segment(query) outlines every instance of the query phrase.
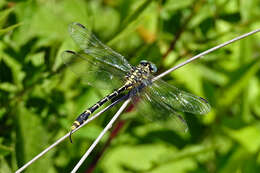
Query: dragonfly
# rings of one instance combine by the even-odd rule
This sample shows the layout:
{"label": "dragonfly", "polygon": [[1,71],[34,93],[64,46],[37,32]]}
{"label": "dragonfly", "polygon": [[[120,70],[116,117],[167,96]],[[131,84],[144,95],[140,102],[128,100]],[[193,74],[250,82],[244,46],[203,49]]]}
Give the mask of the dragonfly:
{"label": "dragonfly", "polygon": [[174,122],[174,125],[177,130],[187,131],[188,127],[186,122],[182,116],[177,112],[186,112],[194,114],[207,114],[210,110],[210,104],[204,98],[185,92],[166,82],[161,79],[153,80],[154,76],[157,71],[157,68],[155,64],[147,60],[143,60],[136,66],[131,65],[125,58],[125,57],[116,52],[106,45],[101,42],[91,31],[81,24],[76,22],[69,25],[68,29],[71,36],[74,41],[79,47],[80,51],[76,52],[69,50],[64,51],[62,54],[63,62],[70,67],[71,70],[92,86],[102,88],[113,88],[114,91],[80,114],[76,119],[71,127],[71,132],[85,122],[90,115],[94,113],[97,109],[106,103],[114,99],[120,99],[120,95],[127,95],[133,102],[137,104],[137,110],[142,114],[152,120],[157,120],[167,122]]}

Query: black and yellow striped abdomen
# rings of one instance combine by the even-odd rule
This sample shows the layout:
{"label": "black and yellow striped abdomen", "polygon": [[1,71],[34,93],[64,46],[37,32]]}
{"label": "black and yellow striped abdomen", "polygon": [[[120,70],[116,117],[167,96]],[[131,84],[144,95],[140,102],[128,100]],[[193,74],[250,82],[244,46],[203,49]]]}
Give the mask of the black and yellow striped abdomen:
{"label": "black and yellow striped abdomen", "polygon": [[110,100],[112,99],[121,93],[130,88],[132,84],[130,83],[127,84],[116,90],[102,99],[85,111],[79,115],[75,121],[74,122],[71,128],[71,130],[73,130],[79,126],[85,121],[89,118],[88,117],[100,107]]}

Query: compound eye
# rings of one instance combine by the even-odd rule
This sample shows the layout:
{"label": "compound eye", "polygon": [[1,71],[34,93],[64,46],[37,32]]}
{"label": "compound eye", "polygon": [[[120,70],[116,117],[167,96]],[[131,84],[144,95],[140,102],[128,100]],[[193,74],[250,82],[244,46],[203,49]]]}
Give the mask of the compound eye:
{"label": "compound eye", "polygon": [[157,72],[157,67],[155,65],[153,68],[153,72]]}
{"label": "compound eye", "polygon": [[157,68],[155,64],[151,63],[150,62],[150,67],[152,72],[157,72]]}

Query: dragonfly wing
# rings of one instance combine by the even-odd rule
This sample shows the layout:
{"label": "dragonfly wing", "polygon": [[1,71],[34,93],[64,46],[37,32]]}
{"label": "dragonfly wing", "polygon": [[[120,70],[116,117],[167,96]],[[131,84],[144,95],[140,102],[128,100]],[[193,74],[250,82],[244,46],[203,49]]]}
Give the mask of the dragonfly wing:
{"label": "dragonfly wing", "polygon": [[150,98],[160,98],[160,101],[167,105],[173,109],[178,111],[191,113],[196,114],[207,114],[210,110],[210,106],[208,102],[204,99],[200,97],[191,94],[180,90],[177,88],[160,79],[155,81],[152,85],[147,87],[147,91],[146,92]]}
{"label": "dragonfly wing", "polygon": [[62,54],[62,58],[64,63],[69,66],[70,69],[86,83],[92,86],[105,89],[113,89],[118,87],[122,85],[123,83],[124,76],[126,75],[126,72],[119,69],[115,68],[112,66],[96,59],[89,55],[84,53],[78,53],[71,51],[64,51]]}
{"label": "dragonfly wing", "polygon": [[93,58],[110,65],[123,71],[129,71],[131,70],[131,66],[128,62],[123,56],[118,53],[114,51],[109,47],[104,44],[99,40],[86,28],[82,25],[78,23],[73,23],[69,25],[69,32],[72,38],[83,51],[90,56],[94,57]]}
{"label": "dragonfly wing", "polygon": [[161,98],[157,97],[153,97],[145,87],[143,91],[136,96],[135,95],[132,99],[134,103],[134,105],[137,105],[137,109],[136,109],[139,113],[140,114],[149,119],[156,122],[163,123],[163,126],[168,127],[177,131],[185,132],[189,129],[188,128],[186,121],[182,118],[182,116],[178,114],[175,110],[161,100]]}

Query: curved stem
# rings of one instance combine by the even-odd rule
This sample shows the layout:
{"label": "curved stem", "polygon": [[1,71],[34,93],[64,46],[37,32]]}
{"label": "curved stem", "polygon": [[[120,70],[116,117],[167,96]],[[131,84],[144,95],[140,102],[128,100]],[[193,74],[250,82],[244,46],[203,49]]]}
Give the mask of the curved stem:
{"label": "curved stem", "polygon": [[105,134],[112,126],[113,124],[119,116],[124,110],[126,108],[130,101],[130,99],[126,100],[117,112],[110,121],[100,134],[89,148],[77,164],[73,169],[71,172],[71,173],[75,173],[79,168],[88,156],[96,146],[99,142],[101,139]]}
{"label": "curved stem", "polygon": [[77,131],[84,126],[102,114],[106,111],[111,108],[115,105],[119,103],[124,99],[126,99],[129,97],[124,97],[121,99],[119,99],[109,105],[102,110],[91,117],[84,122],[84,123],[74,130],[70,132],[69,132],[65,135],[59,139],[54,143],[40,153],[31,160],[24,165],[16,171],[16,173],[20,173],[21,172],[45,154],[50,150],[56,146],[71,135],[72,134]]}
{"label": "curved stem", "polygon": [[260,29],[256,29],[256,30],[250,32],[242,35],[233,39],[216,46],[201,53],[181,63],[168,70],[153,78],[153,82],[154,81],[161,78],[175,70],[191,62],[216,50],[230,44],[246,37],[256,33],[260,31]]}

